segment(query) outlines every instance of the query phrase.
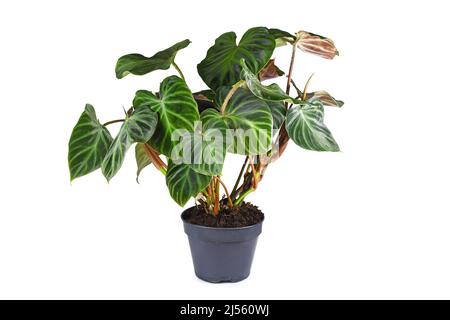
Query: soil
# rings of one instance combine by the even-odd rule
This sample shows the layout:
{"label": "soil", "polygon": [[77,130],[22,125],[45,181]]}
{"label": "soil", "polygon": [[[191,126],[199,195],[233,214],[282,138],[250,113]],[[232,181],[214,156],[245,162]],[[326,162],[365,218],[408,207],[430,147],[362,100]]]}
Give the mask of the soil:
{"label": "soil", "polygon": [[240,206],[232,208],[223,208],[216,217],[210,213],[206,211],[204,207],[198,206],[187,209],[183,216],[186,222],[193,224],[210,227],[231,228],[251,226],[260,222],[264,219],[264,214],[255,206],[247,202],[243,202]]}

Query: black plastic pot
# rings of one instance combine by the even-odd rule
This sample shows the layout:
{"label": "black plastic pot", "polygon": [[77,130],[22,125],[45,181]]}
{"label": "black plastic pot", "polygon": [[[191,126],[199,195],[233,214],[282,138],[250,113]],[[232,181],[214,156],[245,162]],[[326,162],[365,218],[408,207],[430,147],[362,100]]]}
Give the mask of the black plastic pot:
{"label": "black plastic pot", "polygon": [[255,225],[239,228],[220,228],[208,227],[192,224],[185,220],[187,209],[181,216],[184,223],[184,231],[188,236],[194,267],[197,277],[208,282],[216,283],[227,282],[237,282],[245,279],[249,276],[258,237],[262,230],[262,221]]}

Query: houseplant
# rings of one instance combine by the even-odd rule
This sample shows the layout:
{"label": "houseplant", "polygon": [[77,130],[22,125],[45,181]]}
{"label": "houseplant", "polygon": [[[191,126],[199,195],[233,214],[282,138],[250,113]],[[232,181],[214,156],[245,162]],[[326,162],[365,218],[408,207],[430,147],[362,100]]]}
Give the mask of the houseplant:
{"label": "houseplant", "polygon": [[[324,91],[307,92],[309,80],[301,91],[293,80],[294,63],[297,49],[332,60],[338,53],[331,40],[302,30],[294,35],[281,30],[258,27],[247,30],[237,45],[235,32],[225,33],[218,38],[197,67],[200,76],[209,88],[192,94],[179,67],[175,61],[176,53],[191,44],[189,40],[182,41],[150,57],[131,53],[118,59],[116,67],[116,78],[121,79],[129,74],[142,75],[158,70],[175,69],[179,75],[171,75],[163,79],[157,92],[142,90],[137,91],[131,107],[125,112],[124,118],[101,123],[92,105],[87,105],[73,130],[69,143],[68,157],[71,181],[100,168],[109,182],[122,166],[127,151],[134,143],[138,177],[142,169],[151,164],[165,176],[170,196],[183,207],[192,197],[196,204],[182,213],[185,230],[188,235],[197,276],[211,282],[238,281],[246,278],[249,273],[257,238],[260,233],[264,216],[258,208],[243,200],[256,189],[268,166],[282,155],[289,140],[305,149],[319,151],[339,151],[339,147],[323,122],[324,105],[340,107],[344,104]],[[275,47],[291,44],[292,50],[285,91],[276,84],[264,85],[266,81],[284,75],[272,57]],[[227,188],[221,178],[224,159],[229,152],[243,155],[244,162],[233,188]],[[122,126],[114,139],[106,127],[116,123]]]}

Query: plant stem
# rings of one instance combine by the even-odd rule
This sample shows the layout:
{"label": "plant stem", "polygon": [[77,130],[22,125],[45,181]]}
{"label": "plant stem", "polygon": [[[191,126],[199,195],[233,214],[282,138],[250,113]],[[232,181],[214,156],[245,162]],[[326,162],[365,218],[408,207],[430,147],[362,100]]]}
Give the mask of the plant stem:
{"label": "plant stem", "polygon": [[237,200],[236,202],[235,200],[235,206],[237,206],[241,204],[241,203],[247,195],[254,191],[256,189],[250,188],[247,190],[241,195],[240,196]]}
{"label": "plant stem", "polygon": [[217,180],[217,177],[215,177],[213,178],[215,191],[214,194],[215,198],[214,209],[214,215],[217,216],[219,211],[219,186],[220,186]]}
{"label": "plant stem", "polygon": [[[294,42],[292,46],[292,51],[290,63],[289,69],[287,82],[286,87],[286,94],[288,94],[289,95],[291,83],[293,70],[294,63],[295,59],[296,47],[296,43]],[[288,103],[286,101],[285,106],[287,108]]]}
{"label": "plant stem", "polygon": [[231,98],[238,88],[242,86],[245,82],[244,80],[240,80],[232,86],[232,87],[225,98],[222,105],[220,110],[221,114],[223,114],[228,103]]}
{"label": "plant stem", "polygon": [[176,61],[172,61],[172,64],[179,74],[182,79],[185,80],[185,79],[184,75],[179,67],[175,62]]}
{"label": "plant stem", "polygon": [[249,160],[252,172],[253,177],[252,186],[253,189],[256,189],[257,185],[257,175],[256,175],[257,173],[254,165],[253,160],[250,156],[249,159]]}
{"label": "plant stem", "polygon": [[124,119],[119,119],[115,120],[109,121],[103,124],[103,126],[105,126],[116,123],[120,122],[124,122],[126,120]]}
{"label": "plant stem", "polygon": [[234,197],[240,181],[244,172],[245,168],[249,158],[249,156],[246,157],[241,169],[237,179],[231,193],[231,196]]}
{"label": "plant stem", "polygon": [[165,175],[166,175],[167,171],[167,166],[152,147],[146,143],[145,145],[144,143],[144,150],[152,162],[155,167]]}
{"label": "plant stem", "polygon": [[224,189],[226,195],[230,208],[233,208],[233,204],[230,198],[230,195],[226,187],[226,186],[221,179],[217,176],[217,181],[221,184]]}

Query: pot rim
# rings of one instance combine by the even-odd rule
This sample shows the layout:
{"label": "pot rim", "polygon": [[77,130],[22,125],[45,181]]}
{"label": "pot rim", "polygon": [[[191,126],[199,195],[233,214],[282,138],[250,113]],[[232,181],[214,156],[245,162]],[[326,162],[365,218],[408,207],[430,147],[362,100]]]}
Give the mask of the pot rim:
{"label": "pot rim", "polygon": [[209,230],[223,230],[232,231],[249,229],[254,228],[259,225],[263,223],[265,219],[265,216],[263,212],[263,217],[261,221],[255,224],[247,226],[241,227],[213,227],[196,224],[191,223],[185,220],[184,215],[187,211],[196,206],[192,206],[192,207],[185,209],[180,216],[183,222],[184,223],[195,227],[198,228]]}

